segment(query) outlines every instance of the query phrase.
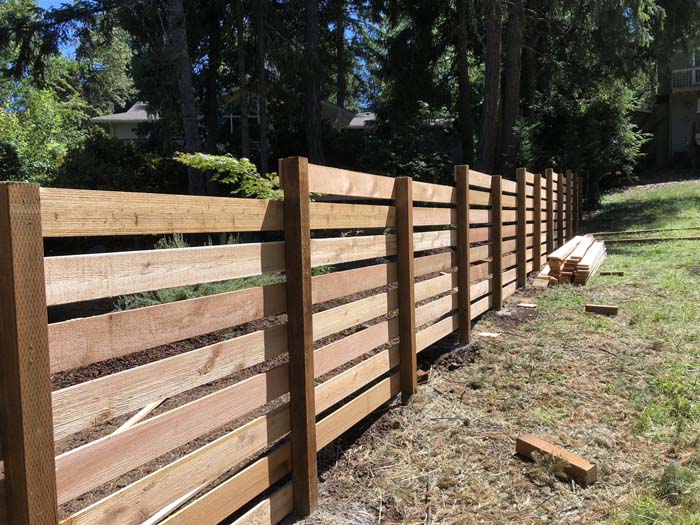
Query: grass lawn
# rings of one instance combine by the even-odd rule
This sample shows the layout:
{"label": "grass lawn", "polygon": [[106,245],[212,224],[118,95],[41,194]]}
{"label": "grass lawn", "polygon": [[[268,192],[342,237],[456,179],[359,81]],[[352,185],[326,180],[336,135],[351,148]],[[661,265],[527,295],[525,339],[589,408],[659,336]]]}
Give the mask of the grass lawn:
{"label": "grass lawn", "polygon": [[[325,448],[327,468],[322,474],[320,511],[305,523],[432,523],[436,524],[519,523],[700,524],[700,241],[672,242],[646,245],[610,245],[604,269],[624,270],[624,277],[596,277],[586,287],[559,286],[540,293],[528,288],[509,299],[503,312],[490,312],[475,326],[475,340],[469,349],[448,352],[423,366],[431,366],[430,379],[408,407],[392,405],[353,442]],[[586,226],[589,231],[700,226],[700,183],[687,182],[636,188],[608,196],[601,211]],[[558,478],[556,464],[526,462],[513,456],[516,435],[531,432],[582,455],[599,465],[599,483],[584,489]],[[586,301],[620,305],[620,314],[615,318],[583,313]],[[537,310],[526,310],[515,306],[524,300],[538,304]],[[502,334],[494,338],[479,336],[482,331]]]}

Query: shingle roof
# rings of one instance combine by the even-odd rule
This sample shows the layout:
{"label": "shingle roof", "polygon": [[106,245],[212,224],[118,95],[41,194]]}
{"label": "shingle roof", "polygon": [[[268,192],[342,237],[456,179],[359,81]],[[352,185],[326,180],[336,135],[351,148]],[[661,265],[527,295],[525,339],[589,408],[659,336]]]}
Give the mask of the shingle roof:
{"label": "shingle roof", "polygon": [[89,119],[91,123],[131,122],[136,123],[159,120],[158,115],[148,115],[146,103],[141,102],[137,102],[127,111],[122,113],[118,113],[96,117]]}

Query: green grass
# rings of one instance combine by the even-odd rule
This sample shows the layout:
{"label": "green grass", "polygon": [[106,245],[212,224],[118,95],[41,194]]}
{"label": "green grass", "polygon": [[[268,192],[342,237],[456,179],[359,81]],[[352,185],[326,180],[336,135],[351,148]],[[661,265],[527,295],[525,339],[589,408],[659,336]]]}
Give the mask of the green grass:
{"label": "green grass", "polygon": [[[605,269],[624,270],[623,277],[596,277],[584,288],[578,290],[567,287],[554,288],[543,294],[542,307],[553,312],[563,308],[580,307],[583,302],[597,299],[621,306],[622,313],[618,319],[584,315],[579,321],[585,328],[599,335],[629,340],[629,345],[647,348],[648,354],[640,361],[630,360],[627,366],[638,367],[642,381],[630,381],[623,376],[607,387],[612,392],[621,393],[638,406],[638,416],[633,423],[633,432],[650,443],[659,452],[656,465],[651,465],[647,478],[639,481],[638,492],[610,519],[611,523],[628,525],[677,524],[681,525],[700,524],[700,241],[675,241],[653,244],[609,245]],[[678,228],[700,226],[700,183],[689,182],[634,189],[612,195],[604,199],[602,210],[589,227],[590,231]],[[700,231],[671,232],[665,236],[700,235]],[[654,237],[660,234],[645,234],[640,237]]]}

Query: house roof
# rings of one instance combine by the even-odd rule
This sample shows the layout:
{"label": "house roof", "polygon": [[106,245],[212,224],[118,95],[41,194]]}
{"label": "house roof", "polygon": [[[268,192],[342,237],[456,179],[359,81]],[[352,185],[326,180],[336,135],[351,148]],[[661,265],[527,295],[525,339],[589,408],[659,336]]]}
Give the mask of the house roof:
{"label": "house roof", "polygon": [[376,114],[371,112],[362,112],[355,115],[345,129],[361,129],[373,127],[375,124],[376,118]]}
{"label": "house roof", "polygon": [[158,114],[152,115],[154,114],[149,115],[147,111],[147,104],[143,102],[137,102],[126,112],[94,117],[89,122],[98,124],[103,123],[138,123],[159,120]]}

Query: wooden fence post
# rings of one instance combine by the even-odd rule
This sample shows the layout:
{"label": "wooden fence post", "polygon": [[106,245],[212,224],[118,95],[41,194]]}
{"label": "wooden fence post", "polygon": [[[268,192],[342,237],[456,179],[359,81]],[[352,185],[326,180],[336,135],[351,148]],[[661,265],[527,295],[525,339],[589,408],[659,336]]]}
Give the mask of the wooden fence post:
{"label": "wooden fence post", "polygon": [[318,508],[317,458],[314,375],[311,270],[308,162],[305,158],[293,157],[279,160],[279,171],[284,191],[284,213],[287,310],[287,330],[289,361],[290,419],[293,492],[293,512],[300,515],[308,515]]}
{"label": "wooden fence post", "polygon": [[471,340],[471,304],[470,281],[470,239],[469,230],[470,226],[469,219],[469,166],[461,165],[454,168],[457,195],[456,202],[457,253],[458,259],[458,307],[459,341],[463,344],[469,344]]}
{"label": "wooden fence post", "polygon": [[573,193],[572,200],[573,209],[572,207],[572,235],[574,235],[578,232],[579,210],[579,189],[578,178],[575,173],[572,176]]}
{"label": "wooden fence post", "polygon": [[412,179],[408,177],[397,177],[395,181],[396,213],[397,217],[397,251],[399,307],[399,331],[400,375],[402,399],[403,404],[408,403],[417,390],[417,365],[416,342],[414,256],[413,229],[413,210]]}
{"label": "wooden fence post", "polygon": [[497,311],[502,309],[503,303],[503,278],[502,267],[503,261],[502,240],[502,180],[501,176],[491,176],[491,185],[492,233],[492,308]]}
{"label": "wooden fence post", "polygon": [[547,222],[547,254],[551,254],[555,250],[554,233],[554,216],[553,181],[553,168],[547,168],[545,172],[546,180]]}
{"label": "wooden fence post", "polygon": [[48,328],[39,186],[34,184],[0,183],[0,433],[4,462],[6,508],[8,525],[55,525],[58,521],[48,337]]}
{"label": "wooden fence post", "polygon": [[516,206],[517,210],[516,221],[516,265],[517,287],[524,287],[527,281],[527,226],[526,211],[527,207],[526,178],[526,168],[517,168],[516,173],[517,189]]}
{"label": "wooden fence post", "polygon": [[567,196],[566,217],[565,221],[567,232],[567,240],[573,239],[574,224],[573,215],[575,207],[573,200],[574,193],[573,184],[574,180],[573,176],[573,172],[570,170],[566,170],[568,171],[566,185],[567,183]]}
{"label": "wooden fence post", "polygon": [[565,243],[564,234],[564,205],[565,201],[564,180],[564,175],[560,173],[557,176],[557,247],[561,246]]}
{"label": "wooden fence post", "polygon": [[584,181],[583,177],[576,176],[579,189],[578,196],[579,194],[578,201],[578,220],[580,226],[580,222],[583,218],[584,205],[585,193]]}
{"label": "wooden fence post", "polygon": [[542,208],[541,203],[541,174],[536,174],[534,178],[533,201],[533,271],[538,271],[542,268],[541,247]]}

